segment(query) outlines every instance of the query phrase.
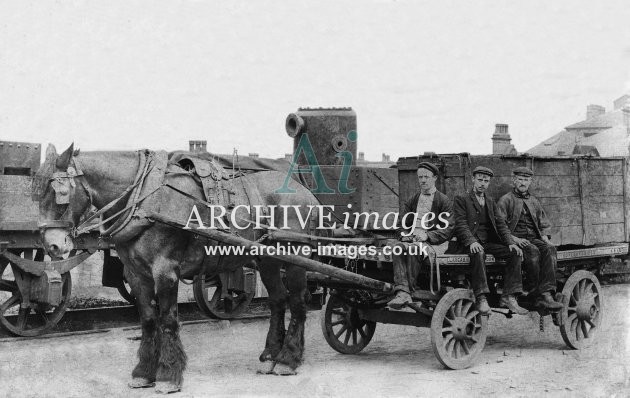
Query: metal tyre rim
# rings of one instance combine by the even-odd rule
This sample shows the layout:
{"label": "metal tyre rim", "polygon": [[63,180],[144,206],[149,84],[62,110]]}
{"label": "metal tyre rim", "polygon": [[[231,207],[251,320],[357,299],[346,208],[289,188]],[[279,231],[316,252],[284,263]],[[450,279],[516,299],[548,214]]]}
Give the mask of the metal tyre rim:
{"label": "metal tyre rim", "polygon": [[125,278],[123,277],[124,278],[120,281],[120,285],[117,288],[121,297],[125,299],[129,304],[134,305],[136,304],[136,299],[132,291],[131,287]]}
{"label": "metal tyre rim", "polygon": [[[23,299],[13,276],[13,272],[20,272],[17,267],[12,265],[7,261],[0,259],[0,324],[11,333],[16,336],[33,337],[44,334],[56,326],[66,312],[71,292],[71,277],[69,272],[62,275],[62,295],[61,302],[55,306],[47,304],[32,303],[30,307],[22,308]],[[31,258],[33,252],[31,248],[26,250],[13,252],[27,258]],[[35,253],[35,261],[42,261],[44,257],[44,251],[39,249]]]}
{"label": "metal tyre rim", "polygon": [[358,309],[345,302],[336,295],[330,295],[328,299],[321,317],[321,325],[323,334],[325,339],[332,348],[338,352],[344,354],[356,354],[362,351],[370,342],[374,334],[376,326],[376,322],[360,319],[358,313]]}
{"label": "metal tyre rim", "polygon": [[561,311],[561,320],[560,329],[564,342],[571,348],[576,349],[580,349],[589,345],[593,342],[597,332],[601,327],[604,312],[603,299],[601,295],[601,287],[597,278],[590,272],[584,270],[580,270],[573,273],[566,282],[562,291],[564,308]]}
{"label": "metal tyre rim", "polygon": [[253,298],[255,292],[244,292],[238,295],[231,294],[232,298],[222,298],[222,283],[218,274],[202,274],[198,276],[193,285],[193,292],[195,300],[199,308],[209,317],[213,319],[232,319],[237,318],[247,309]]}
{"label": "metal tyre rim", "polygon": [[444,295],[437,305],[433,314],[431,322],[431,342],[434,353],[439,361],[446,367],[452,369],[463,369],[472,366],[484,348],[487,336],[487,317],[480,314],[475,308],[475,301],[472,292],[466,289],[455,289]]}

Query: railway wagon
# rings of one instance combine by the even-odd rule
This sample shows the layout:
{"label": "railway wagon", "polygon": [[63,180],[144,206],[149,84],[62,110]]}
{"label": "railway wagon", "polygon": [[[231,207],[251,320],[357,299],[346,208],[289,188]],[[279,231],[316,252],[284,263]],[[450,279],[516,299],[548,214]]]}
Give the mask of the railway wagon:
{"label": "railway wagon", "polygon": [[124,298],[129,296],[122,278],[122,264],[114,257],[110,256],[110,246],[99,239],[96,231],[77,240],[77,249],[67,259],[60,261],[52,261],[45,253],[41,245],[38,224],[38,203],[32,199],[32,188],[33,176],[40,166],[41,146],[35,143],[0,141],[0,324],[13,334],[21,336],[36,336],[44,333],[54,327],[66,311],[72,284],[70,271],[97,250],[105,250],[105,263],[103,269],[103,285],[118,288]]}

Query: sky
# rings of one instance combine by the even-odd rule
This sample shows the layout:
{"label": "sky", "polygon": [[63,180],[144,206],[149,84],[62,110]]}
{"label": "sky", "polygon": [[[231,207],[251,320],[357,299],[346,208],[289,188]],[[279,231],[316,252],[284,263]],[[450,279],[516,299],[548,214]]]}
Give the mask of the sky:
{"label": "sky", "polygon": [[584,119],[587,104],[600,104],[610,109],[614,100],[630,90],[630,8],[625,1],[400,1],[247,1],[117,0],[67,1],[0,1],[0,140],[55,144],[60,151],[72,142],[82,150],[187,149],[189,139],[207,140],[209,151],[220,153],[257,153],[265,157],[281,157],[292,150],[292,142],[284,130],[285,117],[299,107],[351,106],[358,114],[358,148],[370,160],[379,160],[384,152],[394,159],[429,152],[489,154],[495,123],[507,123],[516,149],[523,152],[569,125]]}

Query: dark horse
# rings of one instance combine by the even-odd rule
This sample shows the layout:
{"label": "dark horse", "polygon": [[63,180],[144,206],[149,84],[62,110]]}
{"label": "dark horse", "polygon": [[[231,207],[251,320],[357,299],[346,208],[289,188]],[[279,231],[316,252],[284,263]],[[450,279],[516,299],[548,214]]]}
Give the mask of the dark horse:
{"label": "dark horse", "polygon": [[[133,371],[129,386],[134,388],[155,386],[156,391],[166,393],[180,390],[187,359],[179,334],[177,307],[178,283],[181,277],[197,275],[205,266],[205,273],[216,272],[219,264],[223,270],[242,265],[247,261],[255,261],[268,292],[271,317],[264,350],[260,356],[263,373],[293,374],[302,361],[304,346],[306,275],[305,269],[286,264],[286,287],[281,278],[281,262],[272,260],[246,259],[237,256],[222,258],[218,261],[208,261],[203,245],[218,243],[199,238],[192,233],[157,223],[146,222],[123,240],[114,240],[118,254],[125,266],[125,275],[136,297],[141,320],[142,337],[138,353],[138,362]],[[128,205],[129,189],[136,182],[142,159],[138,152],[88,152],[79,154],[72,145],[60,155],[49,145],[44,163],[36,175],[36,193],[39,197],[43,244],[51,256],[59,257],[73,249],[72,226],[78,226],[89,209],[104,209],[103,218],[123,212]],[[296,183],[294,194],[278,194],[273,192],[283,185],[286,174],[273,171],[262,171],[249,180],[257,191],[256,196],[265,206],[276,205],[299,206],[316,205],[317,201],[310,191]],[[200,200],[204,198],[202,189],[190,173],[176,165],[170,164],[162,172],[163,181]],[[162,190],[160,194],[161,214],[192,212],[190,207],[183,210],[182,194],[173,190]],[[274,215],[276,225],[286,221],[292,231],[308,233],[308,226],[304,227],[294,212],[283,219],[283,214],[279,212]],[[263,234],[250,228],[239,233],[250,240]],[[285,312],[287,301],[291,315],[290,325],[285,329]],[[142,213],[131,218],[142,219]]]}

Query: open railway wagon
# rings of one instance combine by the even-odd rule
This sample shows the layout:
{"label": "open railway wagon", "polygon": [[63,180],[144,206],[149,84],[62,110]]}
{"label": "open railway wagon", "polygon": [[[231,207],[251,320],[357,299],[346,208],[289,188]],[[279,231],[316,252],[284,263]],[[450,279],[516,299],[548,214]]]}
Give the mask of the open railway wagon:
{"label": "open railway wagon", "polygon": [[40,235],[38,227],[38,203],[32,199],[32,176],[40,165],[41,149],[40,144],[0,141],[0,324],[12,334],[20,336],[35,336],[45,333],[56,325],[62,318],[67,308],[72,288],[70,270],[80,264],[97,250],[104,250],[105,262],[103,269],[103,286],[117,287],[123,296],[128,295],[122,276],[122,264],[114,257],[110,256],[110,246],[98,240],[98,232],[83,236],[77,242],[76,250],[63,260],[53,261],[46,256],[40,242]]}
{"label": "open railway wagon", "polygon": [[[525,296],[520,304],[531,311],[539,311],[541,318],[551,315],[567,346],[576,349],[591,342],[601,324],[604,310],[601,288],[596,275],[627,272],[628,236],[630,221],[628,183],[628,159],[569,157],[545,158],[462,155],[420,156],[399,159],[396,171],[392,169],[372,170],[354,165],[346,175],[354,191],[348,194],[316,195],[322,203],[336,205],[337,218],[341,220],[348,204],[358,212],[385,214],[393,209],[397,211],[418,188],[416,173],[418,163],[425,160],[435,163],[442,172],[437,188],[452,198],[471,188],[472,168],[482,165],[492,168],[496,173],[489,194],[497,198],[511,189],[511,169],[520,166],[529,166],[537,175],[531,189],[541,200],[554,226],[552,241],[558,246],[557,297],[565,307],[555,314],[535,308],[532,298]],[[378,323],[404,324],[430,328],[433,349],[440,362],[448,368],[459,369],[472,365],[484,346],[487,334],[487,319],[476,312],[470,282],[468,254],[447,254],[446,246],[439,250],[438,262],[434,269],[423,269],[418,282],[423,289],[412,294],[416,305],[409,306],[414,312],[392,311],[385,306],[391,298],[390,284],[393,280],[391,257],[384,255],[382,249],[392,231],[372,230],[366,224],[361,234],[368,242],[359,243],[350,239],[328,245],[355,246],[357,255],[321,255],[319,261],[367,279],[355,280],[346,273],[337,275],[328,267],[309,273],[309,281],[330,288],[330,295],[322,315],[322,330],[329,345],[339,352],[349,354],[360,352],[369,344]],[[335,152],[356,151],[356,145],[329,126],[345,127],[347,132],[357,124],[329,120],[336,118],[351,118],[355,115],[349,110],[339,116],[340,109],[326,115],[326,110],[301,109],[287,118],[287,131],[298,147],[302,135],[311,134],[310,142],[322,142],[314,150],[318,159],[326,159],[320,168],[328,181],[340,180],[344,169]],[[493,291],[489,298],[491,306],[497,307],[502,287],[502,263],[487,256],[489,282]],[[308,175],[302,180],[312,189],[318,186]],[[375,252],[359,253],[361,248],[375,248]],[[511,318],[510,312],[495,310]]]}

